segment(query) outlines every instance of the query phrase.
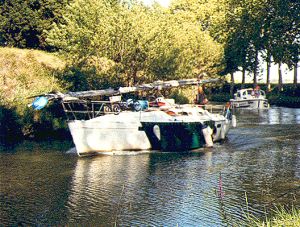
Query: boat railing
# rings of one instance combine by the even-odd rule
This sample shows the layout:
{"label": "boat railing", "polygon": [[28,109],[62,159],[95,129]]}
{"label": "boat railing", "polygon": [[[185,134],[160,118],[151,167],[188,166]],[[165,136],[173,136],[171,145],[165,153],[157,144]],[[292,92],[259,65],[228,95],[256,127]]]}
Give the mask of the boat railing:
{"label": "boat railing", "polygon": [[205,104],[207,105],[196,105],[200,107],[201,107],[211,113],[218,114],[223,114],[225,110],[225,106],[223,105],[209,104]]}
{"label": "boat railing", "polygon": [[[110,99],[109,101],[98,101],[82,99],[74,98],[69,98],[65,99],[61,102],[65,113],[68,120],[86,120],[90,119],[107,114],[117,114],[124,110],[130,110],[137,111],[129,107],[127,103],[119,100]],[[204,105],[192,104],[187,104],[190,106],[196,106],[204,109],[211,113],[216,114],[225,114],[225,105],[208,104]]]}
{"label": "boat railing", "polygon": [[71,99],[67,100],[63,100],[62,102],[62,106],[68,120],[85,120],[94,118],[105,114],[109,114],[118,113],[118,110],[114,110],[113,106],[115,102],[107,101],[94,101],[90,100],[74,99]]}

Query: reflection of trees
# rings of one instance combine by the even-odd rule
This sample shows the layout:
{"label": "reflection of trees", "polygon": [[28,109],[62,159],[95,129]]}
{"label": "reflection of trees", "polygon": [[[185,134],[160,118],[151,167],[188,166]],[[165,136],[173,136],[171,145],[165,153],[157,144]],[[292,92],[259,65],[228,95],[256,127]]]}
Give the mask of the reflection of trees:
{"label": "reflection of trees", "polygon": [[279,115],[280,115],[278,110],[280,109],[269,109],[268,114],[268,123],[271,124],[279,124],[279,118],[280,120]]}
{"label": "reflection of trees", "polygon": [[257,110],[256,108],[255,110],[249,109],[243,109],[235,110],[235,113],[237,117],[238,121],[238,123],[247,124],[273,124],[271,125],[278,124],[300,124],[300,109],[295,108],[291,108],[271,107],[273,108]]}

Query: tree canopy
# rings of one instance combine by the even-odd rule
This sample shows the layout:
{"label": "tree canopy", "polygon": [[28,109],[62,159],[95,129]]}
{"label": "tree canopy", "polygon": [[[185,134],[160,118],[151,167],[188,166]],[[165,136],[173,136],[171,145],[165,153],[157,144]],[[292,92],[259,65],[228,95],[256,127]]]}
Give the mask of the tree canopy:
{"label": "tree canopy", "polygon": [[261,63],[260,56],[268,63],[272,62],[279,64],[284,63],[296,70],[299,59],[300,31],[300,1],[290,0],[182,0],[173,1],[169,8],[164,8],[156,4],[148,7],[137,1],[97,0],[0,0],[1,5],[0,14],[0,45],[24,48],[33,48],[59,51],[65,55],[71,68],[82,74],[91,88],[113,84],[124,84],[128,85],[160,79],[172,79],[197,76],[204,73],[210,77],[241,71],[253,72],[254,77],[252,82],[256,83]]}

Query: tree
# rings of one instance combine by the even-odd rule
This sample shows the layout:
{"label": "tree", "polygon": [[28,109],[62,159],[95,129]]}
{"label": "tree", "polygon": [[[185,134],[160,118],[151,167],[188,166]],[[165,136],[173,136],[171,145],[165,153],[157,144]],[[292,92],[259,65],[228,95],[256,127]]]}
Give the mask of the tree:
{"label": "tree", "polygon": [[[280,65],[284,63],[288,65],[291,68],[296,66],[299,60],[299,47],[300,21],[299,17],[300,13],[300,5],[297,1],[291,0],[283,1],[285,0],[268,0],[266,6],[266,13],[265,11],[263,30],[264,30],[263,34],[265,38],[264,47],[267,53],[266,58],[269,62],[272,56],[274,62],[278,64],[279,87],[281,91],[282,85],[282,74]],[[294,83],[297,83],[297,78],[296,81],[294,75]]]}
{"label": "tree", "polygon": [[[125,85],[131,85],[142,82],[157,80],[164,80],[198,76],[202,71],[210,75],[214,75],[218,72],[222,53],[222,46],[213,40],[207,31],[203,31],[196,20],[191,20],[187,12],[171,12],[157,5],[149,8],[137,3],[125,4],[114,4],[105,0],[100,1],[94,0],[77,0],[68,6],[64,15],[64,23],[55,23],[52,29],[48,34],[48,43],[57,47],[72,60],[71,64],[84,68],[89,67],[94,69],[94,77],[100,80],[118,81]],[[98,62],[104,60],[112,63],[110,69],[105,71]],[[93,64],[88,63],[93,59]]]}
{"label": "tree", "polygon": [[43,31],[48,30],[53,22],[57,22],[62,20],[62,10],[67,4],[71,0],[58,0],[60,1],[52,0],[1,0],[0,2],[1,6],[0,11],[0,43],[1,45],[17,47],[22,48],[28,48],[49,49],[45,42],[46,38]]}

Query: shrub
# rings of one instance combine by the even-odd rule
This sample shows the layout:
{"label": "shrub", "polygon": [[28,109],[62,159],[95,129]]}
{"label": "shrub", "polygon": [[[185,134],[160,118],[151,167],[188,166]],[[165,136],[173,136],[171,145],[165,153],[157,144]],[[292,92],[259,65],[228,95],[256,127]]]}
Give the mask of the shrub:
{"label": "shrub", "polygon": [[210,98],[211,101],[218,102],[228,102],[230,99],[231,98],[229,93],[215,93],[217,94],[212,94]]}
{"label": "shrub", "polygon": [[22,133],[21,129],[20,118],[14,109],[9,109],[3,106],[0,106],[0,143],[3,144],[8,144],[13,143],[20,140],[22,137]]}
{"label": "shrub", "polygon": [[272,105],[281,106],[287,107],[298,108],[300,107],[300,96],[296,97],[292,96],[281,95],[271,94],[272,95],[268,95],[268,99],[270,104]]}

